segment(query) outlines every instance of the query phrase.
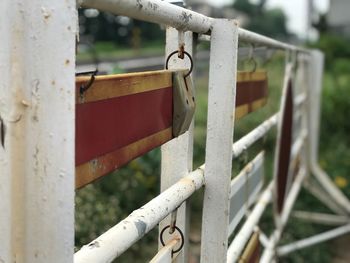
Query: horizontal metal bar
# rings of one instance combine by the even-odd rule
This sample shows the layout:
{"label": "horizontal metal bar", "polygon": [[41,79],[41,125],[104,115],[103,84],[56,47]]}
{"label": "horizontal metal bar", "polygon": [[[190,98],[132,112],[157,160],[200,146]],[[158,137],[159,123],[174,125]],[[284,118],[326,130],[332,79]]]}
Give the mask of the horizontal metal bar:
{"label": "horizontal metal bar", "polygon": [[305,211],[296,211],[292,213],[292,217],[296,218],[297,219],[304,220],[310,222],[326,225],[342,225],[347,223],[350,222],[350,218],[348,216],[320,213]]}
{"label": "horizontal metal bar", "polygon": [[158,263],[173,262],[173,261],[177,256],[178,254],[175,253],[174,257],[172,257],[172,252],[175,248],[179,244],[181,240],[178,238],[176,238],[172,240],[162,248],[158,251],[158,252],[152,259],[149,263]]}
{"label": "horizontal metal bar", "polygon": [[165,25],[170,26],[183,31],[192,31],[198,33],[208,33],[211,29],[213,19],[203,15],[167,2],[159,0],[78,0],[78,4],[84,7],[95,8],[102,11],[111,12],[117,15],[122,15],[141,20]]}
{"label": "horizontal metal bar", "polygon": [[337,237],[348,233],[350,232],[350,224],[348,224],[343,226],[327,231],[323,233],[312,236],[283,246],[278,248],[277,251],[278,256],[284,256],[294,251],[301,249],[320,243]]}
{"label": "horizontal metal bar", "polygon": [[[288,44],[282,42],[262,35],[246,30],[242,28],[239,28],[239,41],[241,41],[255,44],[265,46],[271,48],[282,50],[296,51],[299,52],[307,53],[310,52],[306,49],[292,45]],[[205,41],[210,41],[211,37],[208,35],[200,35],[198,40]]]}
{"label": "horizontal metal bar", "polygon": [[278,113],[276,113],[253,130],[233,144],[233,159],[237,158],[242,153],[253,144],[260,139],[273,127],[277,124],[277,119]]}
{"label": "horizontal metal bar", "polygon": [[246,221],[230,245],[227,252],[227,262],[237,262],[250,237],[259,221],[267,205],[271,201],[272,197],[273,182],[270,183],[261,196],[254,207],[252,211],[248,217]]}
{"label": "horizontal metal bar", "polygon": [[89,262],[100,263],[104,263],[111,262],[152,229],[162,220],[180,205],[197,190],[204,185],[204,164],[202,166],[188,175],[166,190],[139,209],[134,211],[126,218],[93,241],[82,247],[79,251],[75,253],[74,260],[75,263],[85,263]]}
{"label": "horizontal metal bar", "polygon": [[306,49],[292,45],[281,42],[276,40],[256,33],[240,28],[239,29],[239,40],[242,41],[266,46],[271,47],[278,49],[307,53],[310,52]]}

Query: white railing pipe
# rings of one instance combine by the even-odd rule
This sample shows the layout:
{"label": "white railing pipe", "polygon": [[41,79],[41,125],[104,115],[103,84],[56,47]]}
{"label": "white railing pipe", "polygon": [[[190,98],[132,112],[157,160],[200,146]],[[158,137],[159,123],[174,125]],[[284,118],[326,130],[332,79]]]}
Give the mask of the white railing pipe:
{"label": "white railing pipe", "polygon": [[253,144],[260,139],[266,135],[268,131],[277,124],[277,117],[278,113],[276,113],[268,119],[266,120],[253,130],[233,144],[233,159],[237,158],[237,157],[250,147]]}
{"label": "white railing pipe", "polygon": [[138,240],[151,230],[162,220],[180,205],[196,191],[204,185],[204,166],[201,167],[180,180],[175,184],[166,190],[139,209],[130,214],[129,216],[87,245],[83,246],[79,251],[74,254],[74,263],[86,263],[90,262],[99,263],[104,263],[111,262],[120,255]]}
{"label": "white railing pipe", "polygon": [[111,12],[117,15],[122,15],[141,20],[170,26],[182,31],[192,31],[198,33],[208,33],[210,32],[213,19],[203,15],[167,2],[159,0],[78,0],[78,3],[83,7],[95,8],[102,11]]}
{"label": "white railing pipe", "polygon": [[250,31],[240,28],[238,32],[239,34],[239,40],[242,41],[252,43],[259,45],[267,46],[273,48],[284,50],[294,51],[299,52],[307,53],[310,52],[306,49],[292,45],[288,44],[282,42]]}

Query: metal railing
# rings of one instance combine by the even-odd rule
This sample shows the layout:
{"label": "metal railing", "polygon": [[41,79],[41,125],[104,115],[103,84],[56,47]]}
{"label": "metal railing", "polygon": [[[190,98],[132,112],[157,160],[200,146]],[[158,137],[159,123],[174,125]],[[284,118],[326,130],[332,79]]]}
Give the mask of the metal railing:
{"label": "metal railing", "polygon": [[[321,52],[293,46],[240,28],[235,20],[215,19],[160,0],[78,0],[79,5],[167,26],[166,39],[166,56],[185,44],[186,51],[192,54],[194,47],[192,33],[200,34],[199,41],[210,41],[209,89],[205,164],[192,172],[193,132],[194,123],[187,132],[162,146],[161,194],[75,253],[74,262],[111,262],[151,230],[159,224],[160,231],[175,223],[182,233],[162,248],[152,262],[170,262],[171,258],[184,263],[188,260],[188,208],[186,201],[194,192],[204,186],[204,193],[201,244],[201,262],[234,262],[238,261],[268,204],[275,199],[276,183],[274,179],[263,189],[246,220],[234,236],[232,243],[228,244],[232,161],[281,122],[281,110],[239,140],[233,143],[238,47],[240,41],[283,50],[293,59],[300,62],[298,69],[303,77],[303,92],[296,97],[295,104],[302,121],[292,148],[291,161],[299,152],[303,158],[300,169],[292,183],[281,214],[276,216],[276,228],[269,239],[261,232],[261,243],[265,247],[260,262],[271,262],[276,255],[284,255],[294,250],[332,238],[350,231],[348,224],[310,239],[279,247],[278,243],[300,189],[311,173],[331,199],[330,204],[347,216],[350,212],[350,202],[334,185],[317,164],[319,126],[320,94],[322,85],[323,57]],[[74,98],[74,55],[77,18],[75,1],[51,1],[49,6],[43,0],[33,0],[30,4],[20,0],[5,0],[0,5],[2,17],[0,31],[6,40],[1,42],[0,49],[10,51],[0,53],[0,65],[4,80],[0,92],[0,119],[2,127],[3,146],[0,150],[0,195],[2,216],[0,220],[0,262],[35,262],[73,262],[74,235]],[[183,66],[183,61],[176,59],[169,63],[170,70]],[[182,241],[184,246],[177,253],[171,253]],[[4,19],[6,10],[11,12],[8,20]],[[23,19],[21,13],[27,14]]]}

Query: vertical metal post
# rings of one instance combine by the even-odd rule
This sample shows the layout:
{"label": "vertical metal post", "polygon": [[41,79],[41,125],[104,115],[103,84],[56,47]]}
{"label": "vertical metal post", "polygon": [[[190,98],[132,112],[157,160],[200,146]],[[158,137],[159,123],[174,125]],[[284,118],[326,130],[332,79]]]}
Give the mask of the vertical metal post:
{"label": "vertical metal post", "polygon": [[309,140],[310,156],[312,162],[318,162],[318,150],[319,132],[320,112],[320,108],[322,85],[323,69],[324,59],[323,55],[320,51],[314,50],[309,53],[310,55],[308,61],[309,70],[308,75],[308,81],[309,79],[308,88],[308,103],[309,121],[309,134],[312,135]]}
{"label": "vertical metal post", "polygon": [[75,73],[75,42],[77,14],[75,0],[64,1],[58,0],[49,1],[41,0],[26,1],[20,0],[2,0],[0,4],[0,72],[1,77],[0,92],[1,141],[0,146],[0,262],[35,262],[39,263],[50,262],[73,262],[74,232],[74,165]]}
{"label": "vertical metal post", "polygon": [[[165,190],[192,171],[193,143],[193,129],[194,125],[193,122],[188,132],[180,136],[165,144],[161,148],[162,155],[161,166],[161,191]],[[176,224],[183,232],[185,239],[184,247],[176,258],[176,262],[187,262],[188,260],[189,211],[189,206],[188,202],[184,202],[179,208],[177,214]],[[166,56],[179,48],[178,33],[176,29],[167,26],[166,35]],[[175,55],[169,60],[169,69],[182,68],[190,68],[190,62],[188,58],[180,59]],[[192,43],[192,32],[185,32],[184,34],[185,50],[191,55],[193,50]],[[159,227],[160,231],[167,225],[170,223],[170,217],[168,217],[160,223]],[[159,247],[163,247],[160,243]]]}
{"label": "vertical metal post", "polygon": [[319,134],[320,112],[321,98],[323,73],[324,57],[322,53],[317,50],[310,51],[309,66],[309,74],[308,99],[307,103],[308,107],[308,115],[309,143],[308,147],[309,151],[309,160],[311,169],[313,174],[323,188],[327,191],[331,198],[349,214],[350,214],[350,201],[335,185],[326,173],[318,166],[318,148]]}
{"label": "vertical metal post", "polygon": [[220,19],[216,19],[213,24],[211,36],[208,107],[206,150],[205,183],[206,181],[205,189],[203,209],[201,257],[201,263],[212,262],[226,262],[227,255],[229,212],[229,193],[231,177],[232,159],[232,150],[234,119],[234,111],[236,91],[237,56],[238,38],[238,27],[236,22],[232,20]]}

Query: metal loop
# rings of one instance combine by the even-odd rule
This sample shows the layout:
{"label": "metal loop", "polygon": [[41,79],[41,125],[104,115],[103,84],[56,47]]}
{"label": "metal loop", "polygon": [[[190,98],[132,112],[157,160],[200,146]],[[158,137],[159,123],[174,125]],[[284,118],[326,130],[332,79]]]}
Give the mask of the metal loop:
{"label": "metal loop", "polygon": [[[181,244],[179,248],[175,250],[172,250],[172,255],[178,252],[183,248],[184,244],[184,236],[181,230],[180,230],[176,225],[175,228],[179,233],[181,237]],[[164,243],[163,235],[165,231],[166,230],[171,227],[169,226],[171,225],[167,225],[167,226],[163,228],[160,234],[160,241],[163,246],[165,246],[165,241]]]}
{"label": "metal loop", "polygon": [[[189,71],[184,77],[186,77],[190,75],[193,69],[193,60],[191,56],[188,52],[184,51],[182,52],[186,55],[187,55],[190,60],[191,64]],[[169,55],[166,60],[165,68],[168,69],[168,64],[171,57],[175,54],[179,53],[179,50],[176,50],[169,54]]]}
{"label": "metal loop", "polygon": [[248,60],[249,62],[253,62],[253,68],[250,72],[250,73],[254,73],[256,71],[257,67],[257,63],[254,57],[254,45],[252,44],[251,43],[248,55]]}

